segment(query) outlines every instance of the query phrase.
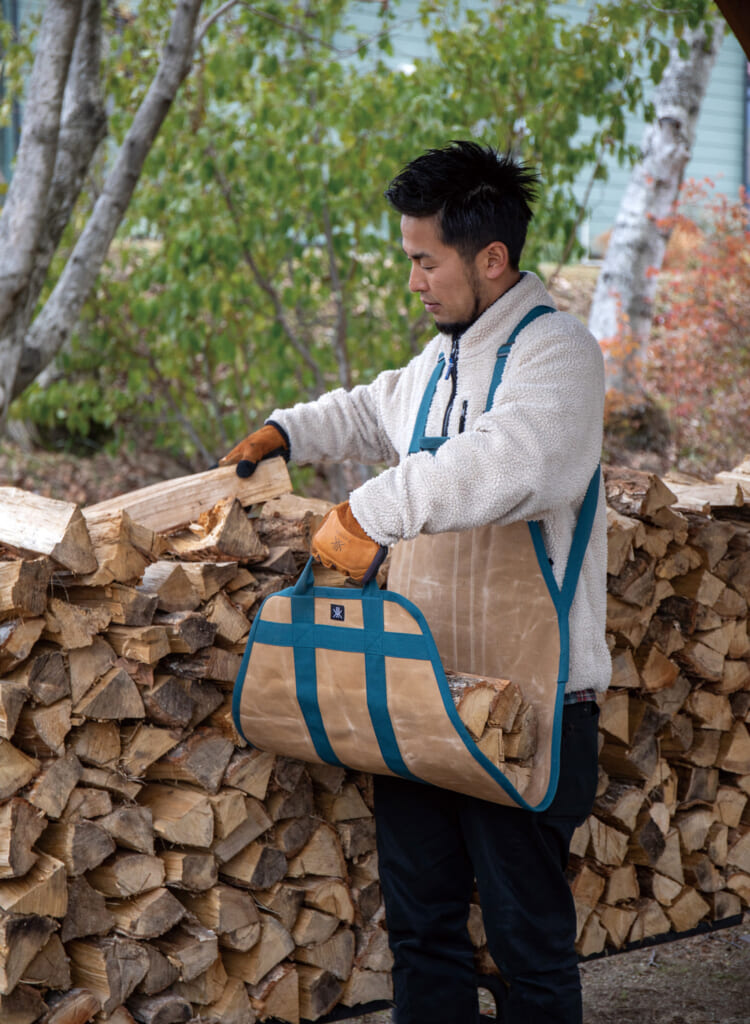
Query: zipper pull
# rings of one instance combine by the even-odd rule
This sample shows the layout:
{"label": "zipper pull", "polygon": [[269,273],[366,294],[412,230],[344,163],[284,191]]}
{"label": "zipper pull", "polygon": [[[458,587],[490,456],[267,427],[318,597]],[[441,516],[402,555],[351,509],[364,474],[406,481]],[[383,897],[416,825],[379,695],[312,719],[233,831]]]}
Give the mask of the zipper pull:
{"label": "zipper pull", "polygon": [[459,434],[463,432],[465,428],[467,413],[468,401],[469,400],[465,399],[462,404],[462,409],[459,421],[458,430]]}
{"label": "zipper pull", "polygon": [[453,370],[455,359],[452,351],[447,366],[446,372],[443,379],[446,380],[451,376]]}

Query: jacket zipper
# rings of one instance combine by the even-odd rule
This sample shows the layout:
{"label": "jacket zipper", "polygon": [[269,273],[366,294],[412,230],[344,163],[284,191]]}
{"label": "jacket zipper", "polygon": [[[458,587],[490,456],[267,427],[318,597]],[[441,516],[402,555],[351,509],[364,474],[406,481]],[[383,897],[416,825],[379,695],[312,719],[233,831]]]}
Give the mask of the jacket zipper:
{"label": "jacket zipper", "polygon": [[457,368],[459,345],[459,338],[454,338],[452,342],[452,346],[447,370],[444,379],[451,378],[451,391],[447,406],[444,414],[442,426],[442,436],[448,437],[448,425],[457,389]]}
{"label": "jacket zipper", "polygon": [[462,409],[459,421],[458,430],[459,434],[463,432],[465,428],[467,413],[468,404],[468,400],[464,399],[462,406]]}

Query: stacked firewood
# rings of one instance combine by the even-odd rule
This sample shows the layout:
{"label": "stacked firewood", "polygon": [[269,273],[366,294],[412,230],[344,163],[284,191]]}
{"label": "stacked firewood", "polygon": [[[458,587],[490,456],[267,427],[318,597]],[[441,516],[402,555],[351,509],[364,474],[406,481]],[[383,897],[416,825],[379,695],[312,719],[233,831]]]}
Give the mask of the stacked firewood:
{"label": "stacked firewood", "polygon": [[678,477],[663,482],[654,476],[611,470],[606,475],[608,506],[608,626],[614,678],[600,709],[600,786],[593,814],[573,838],[572,885],[579,921],[578,949],[584,955],[737,917],[750,902],[750,733],[750,641],[748,637],[748,603],[750,599],[750,514],[739,478],[706,485]]}
{"label": "stacked firewood", "polygon": [[[231,722],[231,692],[253,617],[265,595],[292,583],[306,560],[310,537],[328,504],[294,497],[284,463],[274,459],[243,482],[230,468],[160,485],[85,509],[0,487],[0,1020],[15,1024],[70,1024],[92,1020],[152,1024],[194,1020],[242,1024],[270,1018],[291,1022],[322,1017],[338,1004],[353,1006],[390,998],[390,959],[378,877],[370,776],[332,766],[307,764],[246,747]],[[610,640],[615,681],[601,708],[601,785],[594,814],[575,835],[571,880],[579,917],[579,950],[584,954],[734,916],[750,902],[750,742],[746,726],[750,697],[747,601],[750,597],[750,523],[736,501],[721,518],[705,503],[694,512],[675,511],[675,495],[651,475],[609,473]],[[449,675],[460,716],[487,755],[513,773],[528,771],[534,755],[535,717],[514,682]],[[481,970],[494,970],[486,952],[478,904],[468,922]]]}

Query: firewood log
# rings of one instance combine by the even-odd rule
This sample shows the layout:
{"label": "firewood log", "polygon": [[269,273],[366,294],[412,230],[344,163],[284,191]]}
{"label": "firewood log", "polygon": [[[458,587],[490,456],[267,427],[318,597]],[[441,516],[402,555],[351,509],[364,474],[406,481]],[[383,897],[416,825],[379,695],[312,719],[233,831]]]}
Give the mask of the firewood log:
{"label": "firewood log", "polygon": [[192,850],[178,850],[168,849],[159,851],[159,857],[164,865],[165,871],[165,883],[169,888],[185,889],[193,892],[197,892],[211,888],[218,880],[218,869],[216,859],[212,853],[206,851]]}
{"label": "firewood log", "polygon": [[67,913],[68,893],[65,866],[62,862],[47,854],[40,854],[34,865],[22,878],[0,880],[0,911],[10,914],[46,915],[51,917],[62,918]]}
{"label": "firewood log", "polygon": [[218,502],[230,497],[236,497],[244,505],[261,502],[292,490],[284,459],[277,458],[263,461],[250,478],[239,478],[233,465],[156,484],[88,507],[85,511],[88,516],[126,511],[134,521],[155,531],[165,533],[185,523],[195,521],[203,511],[213,508]]}
{"label": "firewood log", "polygon": [[261,937],[248,952],[224,951],[222,958],[228,974],[239,978],[249,985],[255,986],[275,967],[294,950],[294,941],[285,927],[271,915],[261,913]]}
{"label": "firewood log", "polygon": [[57,922],[52,917],[29,914],[19,915],[11,914],[0,911],[0,995],[8,995],[21,979],[29,965],[44,946],[57,926]]}
{"label": "firewood log", "polygon": [[153,817],[155,834],[169,842],[203,848],[209,848],[213,839],[213,813],[207,795],[199,790],[186,787],[178,788],[150,782],[140,794],[141,805],[150,809]]}
{"label": "firewood log", "polygon": [[84,518],[79,507],[75,504],[41,496],[13,487],[0,487],[0,543],[19,550],[48,556],[61,565],[77,573],[87,573],[96,569],[97,562]]}
{"label": "firewood log", "polygon": [[153,940],[153,944],[178,968],[180,980],[191,981],[206,971],[219,957],[217,937],[214,932],[185,917],[178,926],[159,938]]}
{"label": "firewood log", "polygon": [[114,926],[114,917],[106,907],[104,896],[92,888],[88,881],[82,875],[69,880],[67,911],[65,915],[60,933],[61,940],[67,944],[70,940],[95,935],[104,935],[110,932]]}
{"label": "firewood log", "polygon": [[239,823],[230,831],[225,834],[220,835],[211,847],[213,854],[220,863],[228,862],[271,827],[272,821],[264,805],[256,798],[244,796],[243,800],[244,814]]}
{"label": "firewood log", "polygon": [[287,860],[282,852],[260,842],[252,842],[244,847],[240,852],[220,866],[219,871],[220,877],[233,884],[256,890],[268,889],[287,874]]}
{"label": "firewood log", "polygon": [[322,968],[311,966],[298,966],[297,970],[299,981],[299,1001],[300,1013],[305,1020],[316,1020],[330,1011],[339,1001],[343,991],[342,983],[330,972]]}
{"label": "firewood log", "polygon": [[181,903],[165,888],[155,888],[127,900],[112,900],[108,902],[108,908],[115,918],[117,930],[122,934],[135,939],[154,939],[164,935],[177,925],[187,913]]}
{"label": "firewood log", "polygon": [[102,1008],[99,999],[91,992],[77,988],[68,991],[48,996],[49,1013],[44,1019],[44,1024],[85,1024]]}
{"label": "firewood log", "polygon": [[43,813],[28,802],[20,798],[14,798],[0,806],[0,879],[16,878],[26,875],[37,860],[38,854],[32,849],[36,841],[43,831],[46,823]]}
{"label": "firewood log", "polygon": [[195,915],[203,926],[217,933],[221,946],[245,953],[254,946],[260,936],[261,928],[261,920],[253,897],[247,892],[223,883],[219,883],[202,893],[180,893],[180,900],[190,912]]}
{"label": "firewood log", "polygon": [[278,1019],[294,1024],[300,1023],[299,1001],[299,982],[297,969],[293,964],[280,963],[273,968],[256,985],[248,985],[253,1009],[260,1019]]}
{"label": "firewood log", "polygon": [[132,1012],[134,1019],[142,1024],[177,1024],[189,1021],[192,1016],[192,1009],[190,1003],[180,994],[173,992],[164,992],[157,995],[149,996],[134,994],[128,1001],[128,1009]]}
{"label": "firewood log", "polygon": [[201,1019],[208,1024],[253,1024],[258,1019],[251,1006],[250,999],[247,989],[240,979],[228,977],[227,981],[222,994],[216,1001],[202,1008]]}
{"label": "firewood log", "polygon": [[174,986],[174,991],[185,999],[191,1004],[196,1004],[201,1007],[212,1003],[219,999],[223,993],[228,979],[222,960],[218,958],[206,971],[189,981],[177,982]]}
{"label": "firewood log", "polygon": [[147,972],[149,964],[148,954],[139,943],[125,938],[80,939],[69,942],[65,950],[71,959],[71,971],[73,983],[92,992],[100,1001],[103,1013],[109,1014],[124,1003]]}
{"label": "firewood log", "polygon": [[237,499],[229,498],[220,501],[200,514],[186,529],[171,534],[167,540],[168,550],[185,561],[196,560],[238,558],[251,564],[264,561],[268,553],[268,549],[258,536],[252,522]]}
{"label": "firewood log", "polygon": [[187,738],[163,755],[149,764],[145,773],[147,778],[172,782],[183,781],[192,783],[209,793],[214,794],[218,792],[226,768],[233,754],[233,745],[219,731],[208,727],[200,727]]}
{"label": "firewood log", "polygon": [[87,872],[87,879],[93,888],[107,897],[126,897],[133,896],[162,887],[165,877],[165,867],[160,858],[152,854],[119,851],[112,857]]}

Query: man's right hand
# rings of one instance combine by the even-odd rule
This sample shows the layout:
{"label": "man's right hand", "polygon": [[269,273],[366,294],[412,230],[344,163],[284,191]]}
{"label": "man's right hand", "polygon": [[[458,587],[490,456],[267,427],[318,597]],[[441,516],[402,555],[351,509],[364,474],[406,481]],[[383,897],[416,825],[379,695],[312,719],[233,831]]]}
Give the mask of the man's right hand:
{"label": "man's right hand", "polygon": [[284,456],[288,455],[288,444],[283,434],[272,424],[265,424],[262,428],[250,434],[218,462],[220,466],[237,464],[237,475],[241,477],[248,477],[252,475],[258,463],[265,459],[280,455]]}

